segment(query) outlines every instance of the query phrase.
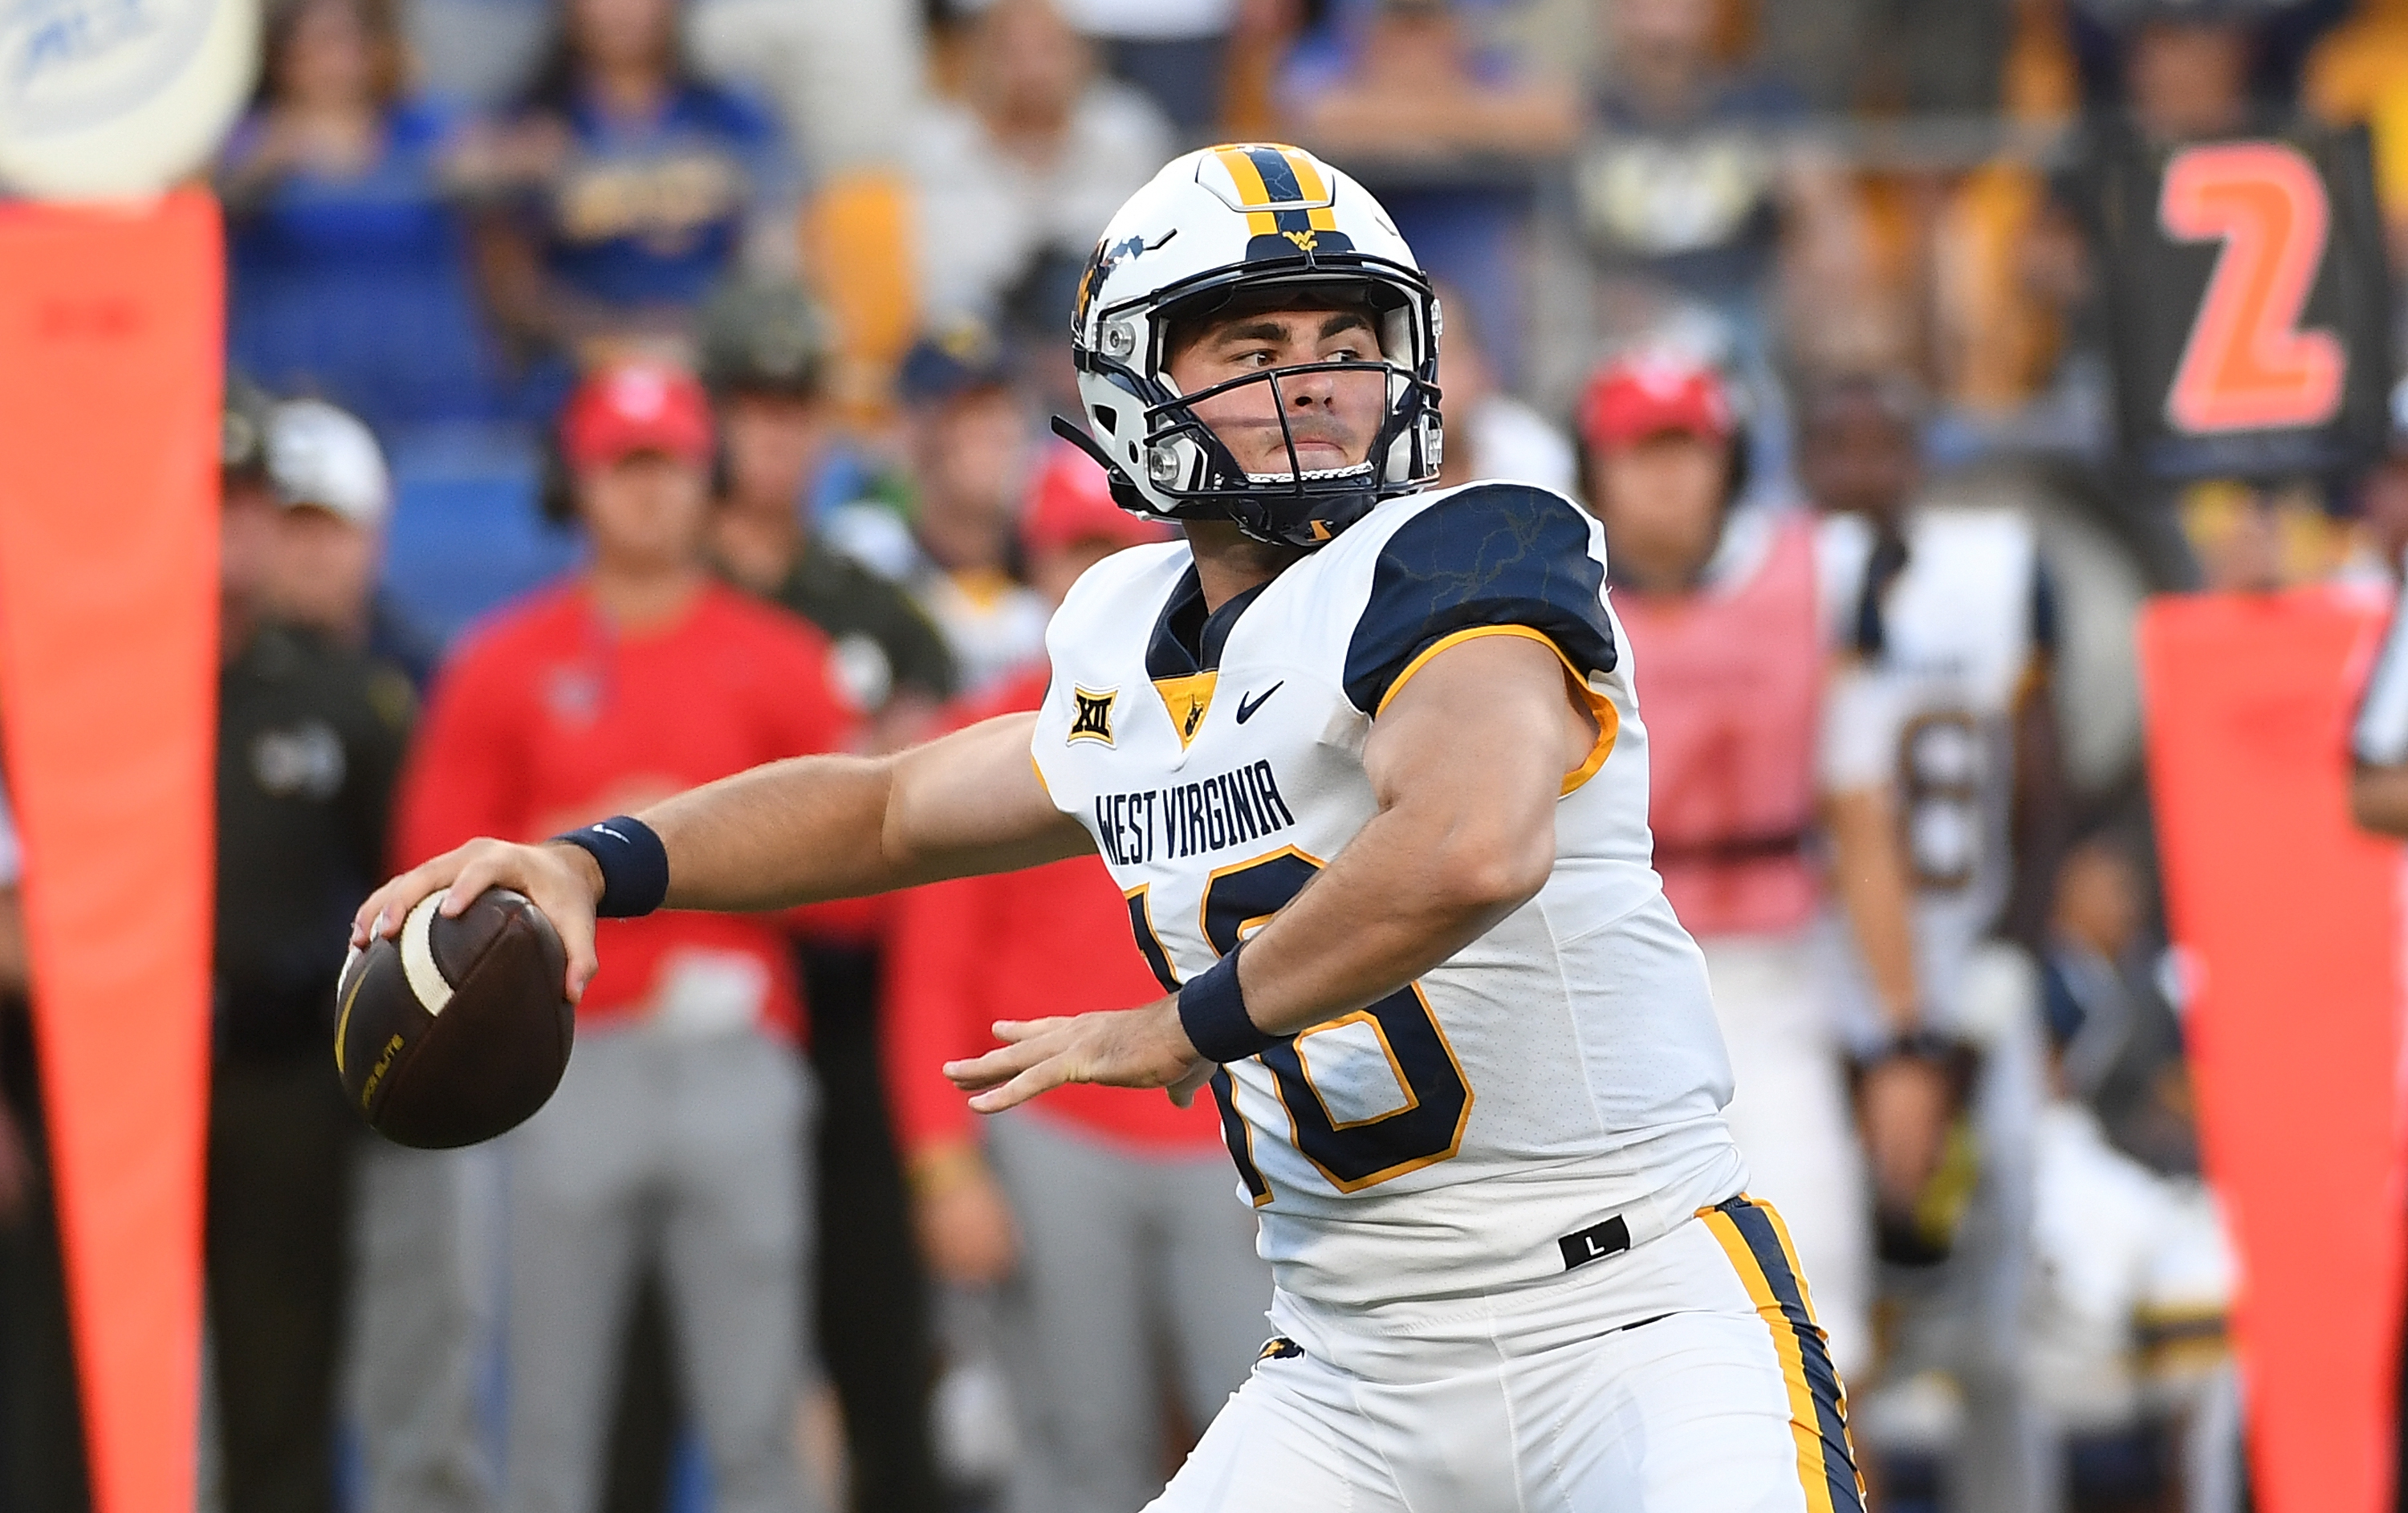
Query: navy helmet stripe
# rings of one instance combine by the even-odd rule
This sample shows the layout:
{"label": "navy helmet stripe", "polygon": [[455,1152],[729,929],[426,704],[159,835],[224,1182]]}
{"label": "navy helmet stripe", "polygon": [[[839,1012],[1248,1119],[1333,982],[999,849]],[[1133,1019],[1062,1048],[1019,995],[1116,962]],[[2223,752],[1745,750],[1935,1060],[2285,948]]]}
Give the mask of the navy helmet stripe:
{"label": "navy helmet stripe", "polygon": [[1250,146],[1243,150],[1261,177],[1270,205],[1292,207],[1273,210],[1275,229],[1282,234],[1308,234],[1313,231],[1310,210],[1291,207],[1305,197],[1292,164],[1283,152],[1269,146]]}
{"label": "navy helmet stripe", "polygon": [[1256,145],[1244,148],[1245,154],[1254,165],[1263,181],[1270,205],[1297,202],[1304,197],[1292,165],[1283,154],[1274,147]]}
{"label": "navy helmet stripe", "polygon": [[1818,1433],[1824,1446],[1824,1462],[1833,1508],[1861,1512],[1852,1447],[1845,1426],[1843,1390],[1829,1356],[1825,1333],[1813,1320],[1799,1281],[1789,1266],[1786,1252],[1768,1213],[1742,1197],[1724,1207],[1762,1271],[1796,1338],[1816,1410]]}

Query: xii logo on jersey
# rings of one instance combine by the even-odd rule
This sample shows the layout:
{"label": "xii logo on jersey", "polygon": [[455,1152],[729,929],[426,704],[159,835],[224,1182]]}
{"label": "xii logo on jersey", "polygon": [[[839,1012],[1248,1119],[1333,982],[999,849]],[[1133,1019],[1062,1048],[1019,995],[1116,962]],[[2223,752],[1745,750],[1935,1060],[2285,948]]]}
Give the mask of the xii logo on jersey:
{"label": "xii logo on jersey", "polygon": [[1111,726],[1112,710],[1117,697],[1117,690],[1097,692],[1074,685],[1075,708],[1073,721],[1067,737],[1068,744],[1089,739],[1110,747],[1114,744]]}

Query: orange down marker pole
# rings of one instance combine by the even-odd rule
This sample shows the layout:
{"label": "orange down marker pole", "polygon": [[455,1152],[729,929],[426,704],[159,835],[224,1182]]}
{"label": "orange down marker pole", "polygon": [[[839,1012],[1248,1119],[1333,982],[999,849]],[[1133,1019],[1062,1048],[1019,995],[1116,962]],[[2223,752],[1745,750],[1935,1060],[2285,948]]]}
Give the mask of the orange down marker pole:
{"label": "orange down marker pole", "polygon": [[2185,1025],[2200,1114],[2203,1163],[2224,1203],[2243,1277],[2232,1322],[2243,1375],[2256,1505],[2266,1513],[2377,1513],[2391,1506],[2394,1377],[2408,1211],[2403,1213],[2400,1130],[2400,848],[2356,831],[2348,816],[2346,730],[2375,617],[2322,592],[2157,600],[2141,625],[2150,766],[2170,921],[2191,987]]}
{"label": "orange down marker pole", "polygon": [[209,1009],[217,588],[216,467],[222,315],[222,235],[213,200],[183,191],[136,209],[0,206],[0,722],[27,860],[24,892],[36,1014],[97,1513],[153,1513],[193,1506],[200,1300],[203,1150]]}

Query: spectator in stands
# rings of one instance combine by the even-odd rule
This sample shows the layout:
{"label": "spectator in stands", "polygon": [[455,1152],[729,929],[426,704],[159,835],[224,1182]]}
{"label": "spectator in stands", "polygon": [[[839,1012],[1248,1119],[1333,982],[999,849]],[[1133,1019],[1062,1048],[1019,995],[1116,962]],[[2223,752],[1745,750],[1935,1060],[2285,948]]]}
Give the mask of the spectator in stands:
{"label": "spectator in stands", "polygon": [[2147,136],[2161,143],[2208,137],[2238,130],[2256,113],[2250,92],[2252,37],[2245,10],[2235,6],[2184,6],[2173,0],[2154,0],[2136,7],[2137,19],[2126,38],[2123,74],[2126,100],[2134,121]]}
{"label": "spectator in stands", "polygon": [[2270,110],[2287,110],[2297,99],[2307,62],[2320,36],[2350,12],[2366,8],[2362,0],[2066,0],[2063,14],[2086,101],[2094,106],[2108,105],[2131,89],[2130,51],[2137,30],[2161,25],[2230,28],[2245,39],[2243,93]]}
{"label": "spectator in stands", "polygon": [[776,107],[795,155],[823,176],[890,168],[899,162],[903,131],[922,108],[923,50],[921,6],[849,0],[691,0],[686,31],[696,63],[713,79],[743,82]]}
{"label": "spectator in stands", "polygon": [[1096,77],[1090,49],[1048,0],[997,0],[972,23],[962,101],[938,103],[912,124],[905,157],[918,199],[919,264],[924,306],[941,318],[966,314],[1015,323],[1051,338],[1072,302],[1077,281],[1106,221],[1124,198],[1152,177],[1172,151],[1169,129],[1149,102],[1127,87]]}
{"label": "spectator in stands", "polygon": [[1278,102],[1279,74],[1306,21],[1307,0],[1237,0],[1223,48],[1219,136],[1231,142],[1275,140],[1286,135]]}
{"label": "spectator in stands", "polygon": [[493,415],[498,405],[498,365],[473,292],[466,227],[443,186],[455,125],[441,109],[405,90],[408,64],[387,0],[299,0],[270,10],[261,101],[232,134],[218,172],[229,232],[229,344],[234,360],[274,389],[320,393],[385,427]]}
{"label": "spectator in stands", "polygon": [[906,406],[913,494],[911,524],[907,534],[883,508],[867,503],[846,507],[830,524],[837,545],[905,585],[946,637],[964,692],[981,694],[1025,664],[1040,657],[1048,607],[1014,573],[1015,520],[1030,452],[1026,407],[999,342],[986,326],[966,320],[946,324],[917,343],[903,362],[897,383]]}
{"label": "spectator in stands", "polygon": [[386,864],[387,814],[413,707],[405,677],[320,634],[270,619],[280,510],[273,492],[248,480],[225,492],[221,546],[222,664],[219,692],[214,955],[215,1053],[210,1090],[205,1256],[226,1507],[282,1513],[334,1509],[337,1351],[345,1314],[354,1158],[362,1141],[358,1123],[327,1063],[337,1008],[327,968],[347,935],[340,922]]}
{"label": "spectator in stands", "polygon": [[[939,1067],[989,1048],[994,1020],[1065,1014],[1141,1002],[1162,991],[1128,937],[1128,905],[1093,857],[1021,873],[919,889],[899,900],[887,1004],[893,1050],[888,1065],[921,1242],[938,1277],[969,1288],[999,1288],[1006,1319],[1002,1345],[1023,1445],[1007,1506],[1056,1513],[1114,1513],[1141,1506],[1163,1485],[1158,1383],[1173,1383],[1185,1422],[1199,1431],[1247,1373],[1271,1288],[1247,1220],[1226,1204],[1229,1175],[1216,1112],[1206,1098],[1182,1110],[1159,1098],[1084,1087],[1045,1109],[975,1121]],[[1033,577],[1048,604],[1056,603],[1084,568],[1115,550],[1166,538],[1113,505],[1099,469],[1068,447],[1057,449],[1029,501],[1023,535]],[[964,722],[1039,704],[1048,674],[1039,664],[960,712]]]}
{"label": "spectator in stands", "polygon": [[1600,276],[1603,335],[1630,339],[1659,317],[1667,294],[1710,306],[1732,326],[1742,352],[1756,355],[1767,346],[1771,278],[1785,240],[1798,266],[1797,287],[1813,290],[1817,317],[1830,319],[1834,299],[1851,292],[1858,269],[1855,206],[1844,178],[1835,166],[1798,143],[1804,104],[1793,91],[1763,76],[1724,64],[1714,50],[1720,8],[1714,0],[1601,0],[1612,64],[1591,98],[1592,135],[1576,165],[1574,193],[1579,224]]}
{"label": "spectator in stands", "polygon": [[[533,1511],[594,1507],[621,1330],[639,1273],[658,1265],[671,1306],[683,1377],[722,1513],[791,1513],[805,1504],[793,1437],[799,1376],[808,1083],[794,1044],[800,1012],[789,942],[779,920],[669,914],[604,925],[605,966],[580,998],[578,1055],[557,1093],[509,1143],[508,1506]],[[704,557],[713,436],[706,394],[684,372],[652,364],[614,364],[583,382],[563,414],[560,450],[592,553],[584,572],[503,612],[460,650],[439,677],[402,801],[403,860],[432,855],[475,835],[541,837],[774,758],[847,747],[854,723],[833,680],[825,639],[806,624],[713,581]]]}
{"label": "spectator in stands", "polygon": [[1463,17],[1444,0],[1341,0],[1322,27],[1300,41],[1290,56],[1279,91],[1284,115],[1304,143],[1345,164],[1379,195],[1425,267],[1460,288],[1489,338],[1489,355],[1509,380],[1517,373],[1523,311],[1516,237],[1530,209],[1533,165],[1569,150],[1581,126],[1578,95],[1568,79],[1518,69],[1504,53],[1477,47]]}
{"label": "spectator in stands", "polygon": [[1579,128],[1579,101],[1566,78],[1515,75],[1499,57],[1478,50],[1460,13],[1443,0],[1355,0],[1337,6],[1330,25],[1300,45],[1291,64],[1287,89],[1289,112],[1297,131],[1317,148],[1348,158],[1537,157],[1558,153],[1570,146]]}
{"label": "spectator in stands", "polygon": [[872,747],[890,750],[923,735],[953,688],[952,658],[936,628],[908,595],[855,561],[824,546],[811,528],[819,482],[838,429],[824,391],[829,355],[824,319],[799,285],[785,279],[752,279],[727,284],[706,305],[700,319],[701,376],[711,393],[723,440],[711,546],[723,572],[734,582],[810,620],[836,643],[836,667],[853,704],[870,717]]}
{"label": "spectator in stands", "polygon": [[1206,140],[1222,116],[1226,53],[1240,0],[1064,0],[1063,12],[1076,28],[1102,49],[1110,72],[1146,93],[1183,139]]}
{"label": "spectator in stands", "polygon": [[737,265],[792,270],[798,184],[775,121],[751,99],[697,77],[681,49],[679,0],[562,0],[561,32],[552,52],[504,127],[480,138],[460,161],[466,179],[509,206],[484,217],[480,229],[480,264],[487,298],[525,351],[593,358],[633,348],[683,353],[694,311],[715,280]]}

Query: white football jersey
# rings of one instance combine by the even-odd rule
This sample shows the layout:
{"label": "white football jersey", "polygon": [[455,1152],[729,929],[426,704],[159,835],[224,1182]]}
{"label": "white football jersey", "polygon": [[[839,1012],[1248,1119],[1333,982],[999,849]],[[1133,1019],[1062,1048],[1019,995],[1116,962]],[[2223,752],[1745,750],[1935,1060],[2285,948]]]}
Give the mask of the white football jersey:
{"label": "white football jersey", "polygon": [[[1848,666],[1835,688],[1825,741],[1826,786],[1851,788],[1884,779],[1894,782],[1914,882],[1918,965],[1924,989],[1943,1019],[1956,1012],[1956,987],[1971,955],[1994,925],[2012,884],[2013,723],[2018,700],[2047,635],[2044,585],[2035,539],[2027,520],[2010,509],[1925,508],[1911,514],[1905,525],[1906,562],[1869,601],[1865,591],[1876,543],[1873,527],[1855,515],[1828,516],[1818,529],[1819,575],[1828,635]],[[1860,1011],[1870,1000],[1853,961],[1842,972],[1853,978]]]}
{"label": "white football jersey", "polygon": [[1625,645],[1605,598],[1603,535],[1589,515],[1561,496],[1528,485],[1482,483],[1389,502],[1268,583],[1207,615],[1185,543],[1132,549],[1099,563],[1074,587],[1049,631],[1053,678],[1032,753],[1054,803],[1087,825],[1127,899],[1137,940],[1167,987],[1192,978],[1284,906],[1378,811],[1360,754],[1383,703],[1436,651],[1469,636],[1511,633],[1547,641],[1586,687],[1602,733],[1588,761],[1565,780],[1553,876],[1535,898],[1414,985],[1223,1069],[1212,1082],[1243,1196],[1259,1209],[1262,1249],[1286,1292],[1342,1307],[1479,1292],[1547,1277],[1659,1234],[1742,1188],[1745,1170],[1718,1113],[1731,1088],[1699,952],[1670,912],[1650,862],[1646,750]]}

